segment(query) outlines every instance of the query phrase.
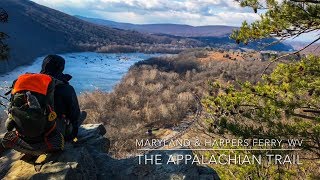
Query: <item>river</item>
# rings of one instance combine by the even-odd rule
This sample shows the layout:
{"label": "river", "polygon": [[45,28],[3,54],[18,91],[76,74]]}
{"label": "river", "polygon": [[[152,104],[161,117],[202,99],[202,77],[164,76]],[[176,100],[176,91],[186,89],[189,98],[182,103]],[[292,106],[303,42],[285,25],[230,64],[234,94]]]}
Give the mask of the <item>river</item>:
{"label": "river", "polygon": [[[61,54],[66,60],[65,72],[73,76],[73,78],[69,83],[74,86],[78,95],[84,92],[89,92],[97,90],[104,91],[111,91],[113,88],[121,79],[127,72],[132,65],[137,62],[151,58],[151,57],[160,56],[160,54],[127,53],[107,54],[102,53],[86,52],[76,53]],[[10,72],[0,76],[0,87],[9,87],[13,81],[21,74],[28,72],[32,73],[36,73],[40,71],[41,67],[42,61],[44,57],[38,57],[32,65],[24,66],[18,68]],[[0,93],[2,96],[6,89],[1,89]]]}

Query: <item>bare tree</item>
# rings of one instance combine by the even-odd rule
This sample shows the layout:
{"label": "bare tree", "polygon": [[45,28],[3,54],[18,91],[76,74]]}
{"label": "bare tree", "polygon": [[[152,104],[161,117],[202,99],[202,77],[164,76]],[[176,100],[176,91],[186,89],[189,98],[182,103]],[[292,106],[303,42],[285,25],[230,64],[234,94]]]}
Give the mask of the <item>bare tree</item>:
{"label": "bare tree", "polygon": [[[7,44],[6,45],[5,41],[9,36],[4,32],[0,32],[0,60],[4,60],[8,59],[9,53],[9,48]],[[8,13],[2,8],[0,8],[0,23],[7,23],[8,21],[8,17],[9,19]]]}

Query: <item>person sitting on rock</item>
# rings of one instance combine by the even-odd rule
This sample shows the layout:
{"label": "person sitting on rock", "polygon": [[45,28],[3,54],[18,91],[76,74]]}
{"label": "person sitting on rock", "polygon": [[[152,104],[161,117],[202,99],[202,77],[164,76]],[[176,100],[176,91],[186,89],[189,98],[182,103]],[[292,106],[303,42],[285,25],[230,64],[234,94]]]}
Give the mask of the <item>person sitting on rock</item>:
{"label": "person sitting on rock", "polygon": [[65,59],[60,56],[56,55],[48,55],[44,60],[42,65],[41,74],[49,75],[54,78],[61,81],[63,83],[56,86],[54,96],[54,106],[58,117],[57,126],[58,130],[64,135],[66,141],[70,141],[75,139],[77,137],[78,131],[79,126],[81,125],[84,118],[80,118],[80,112],[79,105],[76,93],[73,87],[68,83],[72,78],[72,76],[68,74],[63,73],[65,66]]}
{"label": "person sitting on rock", "polygon": [[65,64],[65,60],[61,56],[55,55],[49,55],[44,59],[40,74],[31,74],[29,73],[19,76],[19,78],[13,82],[11,94],[10,106],[8,110],[8,118],[6,122],[6,127],[8,131],[2,139],[0,147],[0,151],[7,149],[13,149],[26,154],[36,156],[46,153],[54,152],[63,150],[65,141],[71,141],[77,137],[79,125],[83,122],[79,122],[80,110],[76,94],[74,88],[67,82],[72,78],[71,75],[63,74]]}

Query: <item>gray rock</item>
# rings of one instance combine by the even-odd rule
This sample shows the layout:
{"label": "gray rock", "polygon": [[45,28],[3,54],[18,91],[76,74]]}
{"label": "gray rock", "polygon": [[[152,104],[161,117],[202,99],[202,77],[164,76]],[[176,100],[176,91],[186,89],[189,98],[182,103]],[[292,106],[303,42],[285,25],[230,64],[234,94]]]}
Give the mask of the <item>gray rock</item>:
{"label": "gray rock", "polygon": [[[139,164],[139,157],[135,157],[126,159],[113,159],[107,154],[110,144],[109,140],[103,137],[107,130],[100,124],[88,124],[82,126],[79,131],[78,142],[75,144],[67,144],[64,152],[57,154],[51,156],[48,162],[41,167],[39,172],[35,171],[35,165],[19,160],[22,154],[12,151],[7,152],[0,160],[0,169],[1,171],[0,178],[9,179],[69,179],[78,180],[88,179],[92,180],[99,179],[113,179],[126,180],[139,179],[143,180],[162,179],[181,180],[179,179],[193,180],[220,179],[213,169],[193,164],[172,164],[166,164],[167,161],[170,155],[181,154],[188,154],[192,155],[192,151],[154,151],[146,155],[150,157],[154,155],[162,155],[161,165],[145,164]],[[144,155],[140,160],[144,161]]]}

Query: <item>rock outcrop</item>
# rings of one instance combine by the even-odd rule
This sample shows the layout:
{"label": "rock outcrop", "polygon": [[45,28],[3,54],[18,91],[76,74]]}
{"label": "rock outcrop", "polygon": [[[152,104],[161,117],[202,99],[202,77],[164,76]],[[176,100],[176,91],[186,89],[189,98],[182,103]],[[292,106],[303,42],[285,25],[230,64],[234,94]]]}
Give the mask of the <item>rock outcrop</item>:
{"label": "rock outcrop", "polygon": [[[139,164],[139,158],[137,157],[125,159],[114,159],[107,154],[110,143],[103,135],[107,132],[106,131],[103,125],[96,124],[90,124],[81,126],[79,133],[79,141],[75,144],[67,144],[64,152],[50,156],[46,162],[40,166],[20,159],[23,155],[12,150],[5,153],[0,159],[0,178],[7,179],[88,179],[92,180],[97,179],[148,179],[211,179],[220,179],[212,169],[192,164],[181,164],[177,165],[171,164],[154,165],[150,164]],[[162,161],[166,161],[171,154],[192,154],[191,151],[155,151],[146,155],[150,156],[161,153]]]}

